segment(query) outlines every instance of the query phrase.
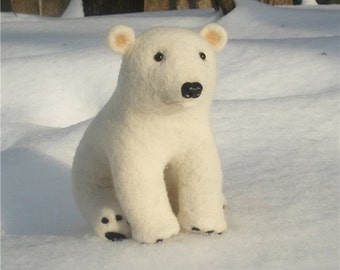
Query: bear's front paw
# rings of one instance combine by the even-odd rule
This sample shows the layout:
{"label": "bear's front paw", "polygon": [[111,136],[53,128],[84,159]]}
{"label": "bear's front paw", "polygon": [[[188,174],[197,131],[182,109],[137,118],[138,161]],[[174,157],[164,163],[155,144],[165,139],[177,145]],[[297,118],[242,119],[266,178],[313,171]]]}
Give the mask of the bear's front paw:
{"label": "bear's front paw", "polygon": [[200,216],[201,217],[195,217],[187,215],[184,215],[180,213],[178,217],[179,221],[181,225],[185,230],[197,233],[208,234],[217,234],[221,235],[225,230],[226,232],[227,224],[223,214],[215,217],[211,216],[204,217]]}
{"label": "bear's front paw", "polygon": [[171,237],[179,233],[180,227],[177,220],[175,216],[165,219],[162,217],[156,220],[147,220],[143,225],[134,228],[132,225],[132,237],[137,241],[143,243],[149,244],[162,242],[162,241]]}

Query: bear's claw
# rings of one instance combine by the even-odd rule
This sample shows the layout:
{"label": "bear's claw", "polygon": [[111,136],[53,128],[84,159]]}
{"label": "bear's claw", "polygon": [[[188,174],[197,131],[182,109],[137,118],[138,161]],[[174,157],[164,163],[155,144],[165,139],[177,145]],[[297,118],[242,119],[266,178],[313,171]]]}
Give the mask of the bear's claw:
{"label": "bear's claw", "polygon": [[108,240],[115,241],[120,241],[126,239],[125,235],[119,233],[113,232],[107,232],[106,234],[105,232],[105,236]]}
{"label": "bear's claw", "polygon": [[[201,230],[198,228],[194,226],[191,230],[196,232],[200,232]],[[215,233],[215,231],[214,230],[211,230],[204,232],[209,235]],[[217,232],[218,235],[222,235],[224,233],[222,232]]]}
{"label": "bear's claw", "polygon": [[123,216],[121,215],[116,215],[115,217],[116,221],[120,221],[123,220]]}

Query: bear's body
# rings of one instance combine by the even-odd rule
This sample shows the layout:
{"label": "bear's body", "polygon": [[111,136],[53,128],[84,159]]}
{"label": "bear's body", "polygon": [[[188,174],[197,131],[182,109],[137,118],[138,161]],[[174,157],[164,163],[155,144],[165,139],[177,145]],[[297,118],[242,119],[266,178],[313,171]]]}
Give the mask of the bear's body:
{"label": "bear's body", "polygon": [[207,233],[220,233],[227,229],[223,210],[224,198],[222,191],[222,173],[217,148],[211,130],[209,116],[212,95],[216,80],[215,52],[223,48],[227,38],[223,29],[217,25],[211,24],[202,29],[199,35],[187,29],[173,28],[157,28],[144,33],[135,40],[133,29],[123,26],[117,26],[110,31],[108,39],[112,50],[124,54],[116,90],[111,98],[91,123],[80,142],[74,160],[72,175],[75,200],[84,217],[93,227],[97,235],[103,239],[118,240],[131,236],[139,242],[152,243],[166,239],[178,233],[181,227],[186,230]]}

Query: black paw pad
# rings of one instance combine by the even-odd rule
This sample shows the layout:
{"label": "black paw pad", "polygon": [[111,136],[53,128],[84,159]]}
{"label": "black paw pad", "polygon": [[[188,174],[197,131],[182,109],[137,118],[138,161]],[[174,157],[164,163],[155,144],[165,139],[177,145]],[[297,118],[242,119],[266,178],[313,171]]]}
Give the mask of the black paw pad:
{"label": "black paw pad", "polygon": [[103,217],[101,221],[103,224],[108,224],[109,223],[109,219],[105,217]]}
{"label": "black paw pad", "polygon": [[200,229],[196,227],[192,227],[192,231],[200,231]]}
{"label": "black paw pad", "polygon": [[123,234],[112,232],[107,232],[106,234],[105,232],[105,236],[108,240],[115,241],[120,241],[126,239],[126,238]]}
{"label": "black paw pad", "polygon": [[163,239],[158,239],[157,238],[156,243],[160,243],[163,242]]}
{"label": "black paw pad", "polygon": [[212,234],[214,231],[215,230],[211,230],[206,232],[208,234]]}
{"label": "black paw pad", "polygon": [[123,218],[121,215],[116,215],[115,217],[116,221],[120,221],[124,219]]}

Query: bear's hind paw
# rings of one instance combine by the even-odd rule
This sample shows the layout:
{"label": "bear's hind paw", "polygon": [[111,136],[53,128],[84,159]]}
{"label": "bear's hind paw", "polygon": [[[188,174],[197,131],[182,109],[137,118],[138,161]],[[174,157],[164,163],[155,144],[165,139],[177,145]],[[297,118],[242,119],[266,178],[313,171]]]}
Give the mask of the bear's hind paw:
{"label": "bear's hind paw", "polygon": [[104,240],[116,241],[120,241],[125,239],[131,237],[131,231],[130,226],[128,222],[122,215],[107,211],[106,213],[102,213],[94,228],[97,235],[99,237]]}

